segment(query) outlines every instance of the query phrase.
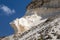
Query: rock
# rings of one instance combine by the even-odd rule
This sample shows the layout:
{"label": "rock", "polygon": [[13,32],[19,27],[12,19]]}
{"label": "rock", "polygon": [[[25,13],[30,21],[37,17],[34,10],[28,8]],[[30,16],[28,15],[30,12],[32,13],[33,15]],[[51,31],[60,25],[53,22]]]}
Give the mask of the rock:
{"label": "rock", "polygon": [[35,13],[36,13],[40,16],[44,18],[44,19],[48,17],[52,17],[58,15],[60,15],[60,0],[32,0],[32,2],[27,6],[27,10],[26,15],[31,15]]}
{"label": "rock", "polygon": [[60,37],[60,0],[32,0],[32,2],[27,6],[27,10],[25,16],[21,17],[23,18],[18,18],[10,23],[10,25],[14,28],[15,32],[15,34],[8,36],[7,36],[3,38],[0,39],[3,40],[39,40],[39,38],[42,40],[48,40],[46,39],[52,40],[50,39],[55,40],[60,39],[59,35]]}
{"label": "rock", "polygon": [[38,8],[44,7],[49,8],[60,8],[60,0],[34,0],[27,6],[27,10]]}

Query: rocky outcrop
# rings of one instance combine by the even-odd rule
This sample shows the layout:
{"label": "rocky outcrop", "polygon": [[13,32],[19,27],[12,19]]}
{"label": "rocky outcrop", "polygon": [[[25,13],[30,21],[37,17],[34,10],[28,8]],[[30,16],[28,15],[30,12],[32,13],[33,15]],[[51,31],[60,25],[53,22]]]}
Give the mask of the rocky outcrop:
{"label": "rocky outcrop", "polygon": [[[22,32],[14,34],[6,37],[0,40],[39,40],[37,39],[46,40],[48,39],[51,40],[51,39],[54,40],[60,39],[60,16],[57,15],[57,16],[51,18],[51,17],[44,20],[39,21],[41,22],[35,22],[35,24],[39,23],[37,24],[39,25],[35,25],[33,24],[32,28],[30,25],[31,28],[30,29],[26,31],[21,34],[20,33]],[[33,20],[34,20],[34,19],[33,18]],[[30,21],[29,20],[29,22],[30,22]],[[33,22],[32,21],[32,23],[33,23]],[[15,27],[15,26],[14,25],[14,27]]]}
{"label": "rocky outcrop", "polygon": [[60,0],[34,0],[27,6],[27,10],[38,8],[44,7],[49,8],[60,8]]}
{"label": "rocky outcrop", "polygon": [[12,21],[11,23],[10,21],[10,25],[14,28],[15,32],[16,33],[10,36],[6,37],[5,37],[2,39],[0,40],[49,40],[47,39],[52,40],[50,39],[55,40],[59,39],[60,40],[60,0],[32,0],[32,1],[27,7],[27,11],[25,15],[26,16],[24,16],[21,18],[17,18],[17,19]]}
{"label": "rocky outcrop", "polygon": [[[52,17],[52,16],[60,15],[59,11],[60,12],[60,0],[43,0],[44,2],[42,2],[42,0],[34,0],[34,1],[32,1],[32,3],[29,4],[29,5],[27,6],[27,12],[26,12],[26,15],[31,15],[36,12],[39,16],[42,16],[43,18]],[[41,5],[43,3],[43,5]],[[35,3],[36,2],[36,3]],[[41,4],[40,3],[41,3]]]}

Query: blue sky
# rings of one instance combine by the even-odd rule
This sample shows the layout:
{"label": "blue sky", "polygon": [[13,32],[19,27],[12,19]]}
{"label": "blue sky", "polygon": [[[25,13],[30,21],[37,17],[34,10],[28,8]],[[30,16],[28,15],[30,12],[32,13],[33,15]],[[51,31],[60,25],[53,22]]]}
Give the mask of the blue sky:
{"label": "blue sky", "polygon": [[14,19],[19,18],[23,16],[24,16],[24,15],[26,11],[26,6],[32,1],[30,0],[0,0],[0,37],[5,36],[7,36],[13,34],[14,32],[13,28],[11,27],[9,23],[14,20]]}

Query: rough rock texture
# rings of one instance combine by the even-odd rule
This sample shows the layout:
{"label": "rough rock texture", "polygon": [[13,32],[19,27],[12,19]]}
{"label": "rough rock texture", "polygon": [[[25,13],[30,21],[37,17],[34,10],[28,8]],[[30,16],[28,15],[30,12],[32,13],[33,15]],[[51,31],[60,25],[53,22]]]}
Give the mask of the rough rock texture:
{"label": "rough rock texture", "polygon": [[[60,40],[60,0],[32,0],[32,2],[27,6],[27,11],[25,16],[21,18],[25,18],[28,17],[28,18],[31,18],[31,15],[34,15],[37,14],[37,16],[40,16],[42,18],[37,21],[35,20],[35,18],[30,19],[30,21],[28,21],[28,19],[27,19],[27,21],[24,20],[26,23],[25,24],[28,22],[32,21],[32,23],[34,26],[32,28],[31,25],[28,23],[30,25],[31,28],[29,30],[27,30],[21,34],[21,35],[20,32],[15,33],[15,34],[0,39],[0,40],[58,40],[59,39]],[[12,28],[17,29],[17,30],[14,31],[17,31],[20,30],[19,27],[21,27],[20,25],[19,27],[16,28],[14,28],[15,26]],[[38,25],[34,25],[34,24],[38,24]],[[44,22],[43,20],[45,20]],[[43,21],[42,23],[41,21]],[[28,28],[28,26],[26,28]],[[22,19],[20,18],[20,19]],[[46,20],[45,20],[46,19]],[[34,22],[33,22],[34,21]],[[40,22],[39,21],[40,21]],[[18,23],[18,22],[17,22]],[[21,22],[20,23],[21,23]],[[22,22],[23,23],[23,22]],[[41,23],[40,22],[41,22]],[[23,26],[24,26],[24,25]]]}
{"label": "rough rock texture", "polygon": [[49,40],[47,39],[52,40],[50,39],[55,40],[60,39],[60,16],[57,15],[57,16],[50,18],[46,18],[48,19],[35,26],[30,28],[30,29],[21,34],[19,33],[14,34],[6,37],[0,40],[40,40],[38,39],[43,40]]}
{"label": "rough rock texture", "polygon": [[32,1],[27,7],[27,10],[38,8],[43,7],[52,8],[56,8],[60,7],[60,0],[36,0]]}
{"label": "rough rock texture", "polygon": [[[36,12],[39,16],[42,16],[43,18],[46,18],[46,17],[56,16],[56,15],[60,15],[59,11],[60,12],[60,0],[34,0],[34,1],[32,1],[32,3],[29,4],[27,7],[27,12],[26,12],[26,15],[31,15]],[[41,2],[44,1],[44,2]],[[35,3],[36,2],[36,3]],[[41,4],[40,3],[41,3]],[[43,4],[42,3],[43,3]],[[41,5],[42,4],[42,5]]]}

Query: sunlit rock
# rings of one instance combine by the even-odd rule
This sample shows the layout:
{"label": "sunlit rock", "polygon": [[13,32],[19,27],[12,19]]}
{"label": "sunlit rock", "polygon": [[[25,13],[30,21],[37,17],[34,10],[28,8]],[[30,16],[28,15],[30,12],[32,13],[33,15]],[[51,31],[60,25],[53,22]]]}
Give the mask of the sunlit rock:
{"label": "sunlit rock", "polygon": [[0,39],[3,40],[49,40],[47,39],[52,40],[58,40],[59,39],[60,40],[60,0],[34,0],[27,6],[27,10],[26,13],[23,17],[19,18],[17,18],[9,23],[11,25],[15,32],[14,34]]}
{"label": "sunlit rock", "polygon": [[22,33],[26,31],[35,26],[36,26],[41,23],[47,20],[48,19],[41,20],[41,17],[36,14],[34,14],[32,15],[20,18],[18,18],[9,24],[12,25],[13,29],[14,27],[15,33]]}

